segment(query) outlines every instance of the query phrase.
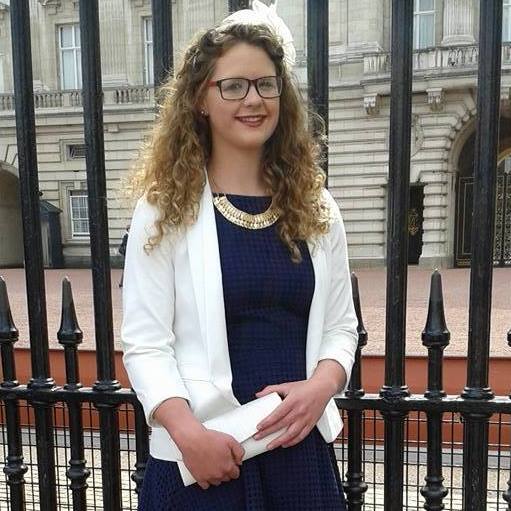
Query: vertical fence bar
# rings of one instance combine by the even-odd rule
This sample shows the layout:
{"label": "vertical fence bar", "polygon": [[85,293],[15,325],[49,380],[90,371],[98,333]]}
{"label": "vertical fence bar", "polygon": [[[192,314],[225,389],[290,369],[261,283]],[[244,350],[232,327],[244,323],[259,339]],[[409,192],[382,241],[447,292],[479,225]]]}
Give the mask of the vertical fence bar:
{"label": "vertical fence bar", "polygon": [[[328,134],[329,111],[328,107],[329,89],[329,61],[328,0],[307,0],[307,65],[308,87],[308,101],[323,120],[325,125],[325,134]],[[322,151],[323,160],[322,168],[327,178],[325,186],[328,186],[328,152],[327,146],[323,146]],[[314,125],[313,129],[316,134],[319,127]]]}
{"label": "vertical fence bar", "polygon": [[[93,389],[100,392],[109,392],[117,390],[121,387],[115,377],[110,262],[106,185],[103,128],[103,98],[101,69],[98,0],[80,0],[80,27],[82,48],[83,104],[89,212],[95,325],[98,378]],[[99,411],[102,467],[103,500],[105,509],[116,511],[121,509],[120,453],[119,424],[117,406],[103,402],[96,405]]]}
{"label": "vertical fence bar", "polygon": [[[422,333],[423,344],[428,348],[428,385],[425,397],[431,400],[438,400],[446,395],[443,389],[443,352],[445,348],[449,344],[450,334],[446,326],[445,319],[441,278],[440,273],[436,269],[431,278],[431,282],[428,313],[425,329]],[[449,491],[443,486],[442,463],[442,413],[435,411],[427,411],[427,473],[425,479],[426,484],[420,490],[426,501],[424,508],[430,511],[440,511],[444,509],[443,500]]]}
{"label": "vertical fence bar", "polygon": [[[496,176],[499,128],[502,18],[502,0],[483,0],[480,5],[479,58],[477,108],[478,113],[475,152],[472,240],[478,240],[473,244],[471,260],[467,383],[462,395],[467,400],[491,399],[494,395],[488,385],[491,302],[493,261]],[[475,511],[482,511],[486,509],[487,486],[489,413],[464,413],[463,486],[463,508]]]}
{"label": "vertical fence bar", "polygon": [[[154,81],[155,92],[164,81],[170,71],[173,67],[173,51],[172,28],[172,15],[171,2],[168,0],[152,0],[153,45]],[[154,94],[157,99],[158,94]]]}
{"label": "vertical fence bar", "polygon": [[[29,385],[32,390],[52,389],[55,381],[50,377],[47,323],[40,212],[33,89],[29,0],[11,2],[11,23],[17,144],[23,230],[25,270],[29,323],[32,375]],[[57,510],[53,425],[52,406],[46,402],[34,399],[32,403],[34,410],[37,445],[37,458],[39,477],[39,496],[41,509],[52,511]]]}
{"label": "vertical fence bar", "polygon": [[[409,198],[412,64],[413,2],[408,0],[392,0],[391,85],[388,202],[386,325],[385,346],[385,383],[380,392],[383,398],[389,400],[400,400],[409,394],[405,381],[406,300],[408,244],[407,217]],[[385,425],[384,482],[384,510],[401,511],[403,507],[403,464],[404,424],[405,413],[397,410],[382,411]]]}
{"label": "vertical fence bar", "polygon": [[[67,406],[69,417],[70,459],[66,475],[70,481],[70,487],[72,491],[73,503],[73,511],[86,511],[87,507],[86,491],[88,487],[87,480],[91,472],[86,467],[86,462],[84,452],[82,406],[80,402],[74,402],[70,401]],[[77,347],[82,341],[83,335],[77,321],[72,293],[71,284],[66,276],[62,283],[62,307],[61,322],[57,337],[65,352],[66,383],[63,388],[70,392],[78,391],[82,386],[80,382]]]}
{"label": "vertical fence bar", "polygon": [[[364,495],[367,490],[367,485],[364,481],[363,462],[363,414],[362,410],[348,410],[348,470],[346,476],[346,480],[343,486],[346,493],[350,511],[361,511],[364,504]],[[352,273],[351,278],[354,306],[358,321],[357,329],[358,335],[358,346],[355,356],[355,360],[349,385],[345,396],[350,399],[356,399],[362,397],[365,393],[362,388],[361,379],[361,351],[363,347],[367,345],[367,332],[363,323],[360,301],[358,282],[356,275]]]}
{"label": "vertical fence bar", "polygon": [[131,475],[131,479],[135,482],[136,488],[136,493],[139,494],[140,492],[145,474],[146,463],[149,455],[148,434],[148,428],[143,409],[139,402],[134,405],[135,419],[135,430],[136,452],[136,457],[135,470]]}
{"label": "vertical fence bar", "polygon": [[[24,475],[28,469],[23,460],[22,442],[18,402],[13,395],[11,399],[5,399],[6,422],[7,432],[7,444],[8,454],[3,471],[7,478],[7,484],[9,488],[10,504],[11,511],[25,511],[25,484]],[[3,376],[1,387],[7,389],[15,389],[19,384],[16,378],[16,371],[14,353],[14,345],[18,339],[18,331],[14,324],[11,313],[5,281],[0,276],[0,345]]]}

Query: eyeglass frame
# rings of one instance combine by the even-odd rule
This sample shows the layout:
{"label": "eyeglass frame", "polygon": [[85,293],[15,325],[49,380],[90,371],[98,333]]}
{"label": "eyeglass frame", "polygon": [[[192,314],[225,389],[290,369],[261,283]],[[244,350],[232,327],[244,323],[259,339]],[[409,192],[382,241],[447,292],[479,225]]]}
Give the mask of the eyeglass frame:
{"label": "eyeglass frame", "polygon": [[[282,93],[283,83],[282,77],[277,75],[271,75],[267,76],[263,76],[255,79],[250,79],[243,77],[231,77],[218,80],[212,80],[207,83],[207,87],[217,86],[219,90],[221,96],[223,100],[228,101],[240,101],[246,98],[249,92],[252,85],[253,85],[258,95],[263,99],[273,99],[281,96]],[[225,98],[222,92],[221,83],[228,80],[235,80],[238,79],[244,80],[250,82],[246,92],[244,96],[240,98]],[[259,90],[257,85],[257,81],[265,78],[273,78],[277,79],[277,83],[279,90],[279,94],[275,96],[267,97],[262,96]]]}

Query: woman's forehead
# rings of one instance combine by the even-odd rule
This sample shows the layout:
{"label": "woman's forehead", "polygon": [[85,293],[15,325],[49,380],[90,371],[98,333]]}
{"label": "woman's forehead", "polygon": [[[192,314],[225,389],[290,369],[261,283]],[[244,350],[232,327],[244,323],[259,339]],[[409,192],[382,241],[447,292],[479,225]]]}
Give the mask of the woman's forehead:
{"label": "woman's forehead", "polygon": [[213,78],[218,79],[225,77],[236,76],[241,77],[254,78],[267,75],[271,75],[275,73],[275,66],[269,56],[264,49],[244,43],[238,43],[226,51],[216,62]]}

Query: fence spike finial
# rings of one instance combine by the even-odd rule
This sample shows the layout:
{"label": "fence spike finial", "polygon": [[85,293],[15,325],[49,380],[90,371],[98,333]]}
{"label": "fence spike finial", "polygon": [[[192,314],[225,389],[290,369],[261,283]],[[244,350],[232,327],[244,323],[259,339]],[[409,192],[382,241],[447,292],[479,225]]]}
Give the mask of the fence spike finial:
{"label": "fence spike finial", "polygon": [[431,276],[429,303],[426,325],[422,333],[422,344],[428,348],[428,386],[425,396],[429,398],[437,398],[445,396],[442,379],[443,350],[449,344],[450,338],[450,333],[446,325],[443,299],[441,275],[436,269]]}
{"label": "fence spike finial", "polygon": [[358,345],[360,349],[361,348],[367,345],[367,341],[368,335],[363,322],[362,312],[361,311],[360,298],[358,282],[358,279],[354,271],[351,274],[351,280],[353,299],[356,314],[358,322],[357,330],[359,337],[359,341]]}
{"label": "fence spike finial", "polygon": [[423,344],[427,347],[441,347],[445,348],[449,343],[450,337],[450,333],[446,325],[444,309],[442,286],[441,275],[436,268],[431,277],[429,304],[426,325],[422,333],[422,338]]}
{"label": "fence spike finial", "polygon": [[18,340],[18,330],[15,325],[12,316],[8,297],[7,288],[4,278],[0,275],[0,341],[4,340],[14,342]]}
{"label": "fence spike finial", "polygon": [[57,335],[59,342],[63,345],[69,344],[74,345],[80,344],[83,338],[83,334],[78,324],[75,310],[71,284],[67,276],[62,279],[62,306],[61,323]]}

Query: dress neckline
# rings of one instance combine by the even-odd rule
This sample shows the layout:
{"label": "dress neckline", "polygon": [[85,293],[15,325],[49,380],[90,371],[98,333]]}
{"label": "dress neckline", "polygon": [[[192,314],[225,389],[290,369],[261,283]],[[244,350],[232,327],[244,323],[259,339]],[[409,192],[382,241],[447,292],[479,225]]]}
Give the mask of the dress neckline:
{"label": "dress neckline", "polygon": [[247,195],[237,194],[227,193],[213,192],[211,193],[215,196],[221,195],[225,195],[228,197],[242,198],[259,199],[271,199],[271,195]]}

